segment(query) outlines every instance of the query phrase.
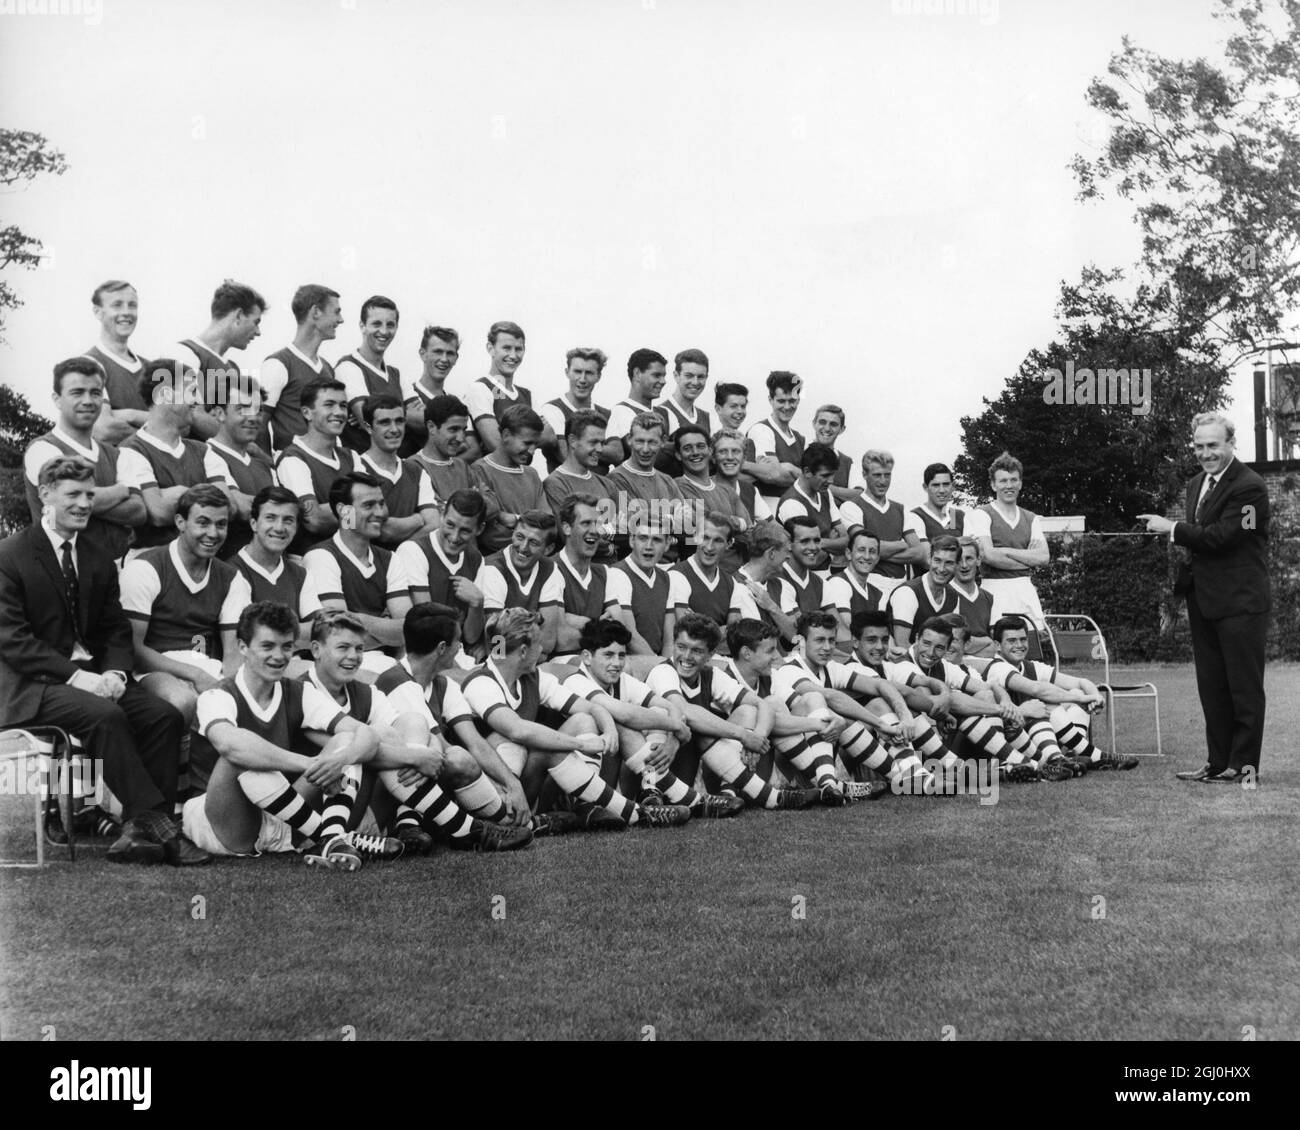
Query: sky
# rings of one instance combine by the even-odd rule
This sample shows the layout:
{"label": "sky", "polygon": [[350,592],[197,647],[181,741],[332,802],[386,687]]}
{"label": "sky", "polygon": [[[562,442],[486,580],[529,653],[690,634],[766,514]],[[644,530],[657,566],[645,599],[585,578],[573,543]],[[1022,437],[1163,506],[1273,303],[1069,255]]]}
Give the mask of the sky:
{"label": "sky", "polygon": [[[293,337],[289,300],[298,284],[319,281],[341,292],[347,323],[323,354],[331,359],[356,346],[360,301],[376,292],[396,299],[403,321],[388,358],[414,380],[420,329],[429,322],[458,328],[463,342],[453,392],[486,372],[485,329],[498,318],[522,324],[528,351],[518,377],[539,403],[562,392],[565,350],[597,345],[611,356],[595,399],[608,406],[627,395],[625,360],[634,348],[706,350],[713,378],[751,387],[751,421],[766,413],[762,382],[770,369],[792,369],[805,379],[798,427],[825,401],[847,409],[846,451],[885,446],[896,454],[895,496],[917,503],[922,466],[960,453],[960,417],[978,413],[1030,350],[1052,340],[1058,286],[1086,264],[1129,265],[1140,239],[1123,204],[1080,205],[1068,165],[1075,152],[1093,153],[1104,135],[1084,96],[1126,34],[1141,45],[1176,56],[1212,55],[1223,34],[1209,0],[644,0],[228,0],[220,4],[149,0],[61,0],[66,15],[17,10],[36,0],[0,0],[0,104],[6,126],[42,131],[68,157],[69,172],[2,197],[4,218],[43,240],[48,257],[38,271],[10,275],[27,305],[8,316],[0,377],[46,409],[51,365],[94,342],[90,295],[101,280],[125,277],[139,288],[142,315],[134,343],[145,356],[204,327],[213,288],[228,276],[256,287],[272,307],[241,363],[250,370]],[[1232,411],[1251,454],[1249,384],[1240,381]]]}

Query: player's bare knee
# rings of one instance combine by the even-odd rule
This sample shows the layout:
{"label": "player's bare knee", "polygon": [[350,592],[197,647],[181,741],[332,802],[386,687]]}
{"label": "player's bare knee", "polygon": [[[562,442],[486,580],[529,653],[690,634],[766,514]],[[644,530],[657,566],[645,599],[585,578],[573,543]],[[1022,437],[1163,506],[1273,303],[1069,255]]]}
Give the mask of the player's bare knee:
{"label": "player's bare knee", "polygon": [[469,783],[479,775],[480,771],[477,763],[468,751],[458,746],[446,747],[441,780],[453,787],[460,787]]}

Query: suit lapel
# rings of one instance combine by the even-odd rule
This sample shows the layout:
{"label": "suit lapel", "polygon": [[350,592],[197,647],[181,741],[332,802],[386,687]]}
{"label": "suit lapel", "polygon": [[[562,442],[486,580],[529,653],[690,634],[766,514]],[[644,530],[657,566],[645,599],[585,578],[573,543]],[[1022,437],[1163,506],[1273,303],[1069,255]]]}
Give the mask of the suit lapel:
{"label": "suit lapel", "polygon": [[[52,544],[43,527],[31,527],[34,553],[51,578],[60,604],[66,606],[66,602],[62,566]],[[87,571],[80,537],[76,549],[76,562],[78,574],[78,608],[76,612],[75,630],[84,637],[84,627],[86,623],[89,597],[89,587],[87,583]]]}
{"label": "suit lapel", "polygon": [[1240,461],[1235,459],[1219,478],[1207,499],[1205,509],[1202,515],[1202,524],[1207,523],[1221,511],[1229,489],[1239,472],[1240,466]]}

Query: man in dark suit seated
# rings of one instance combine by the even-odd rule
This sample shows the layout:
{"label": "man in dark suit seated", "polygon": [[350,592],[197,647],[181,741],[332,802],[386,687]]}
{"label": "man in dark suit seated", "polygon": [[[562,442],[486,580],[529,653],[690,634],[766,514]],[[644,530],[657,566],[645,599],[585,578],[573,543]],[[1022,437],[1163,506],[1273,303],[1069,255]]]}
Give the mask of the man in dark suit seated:
{"label": "man in dark suit seated", "polygon": [[1159,515],[1139,515],[1152,533],[1168,534],[1171,543],[1189,549],[1189,560],[1180,567],[1174,592],[1187,598],[1199,695],[1206,723],[1208,763],[1200,769],[1177,773],[1178,778],[1211,783],[1254,783],[1258,773],[1265,719],[1264,664],[1271,595],[1267,563],[1269,500],[1264,479],[1235,458],[1234,425],[1220,413],[1209,411],[1193,418],[1193,448],[1203,471],[1188,484],[1185,520],[1174,523]]}
{"label": "man in dark suit seated", "polygon": [[0,725],[57,725],[77,737],[123,808],[123,834],[108,850],[109,861],[153,863],[165,859],[175,867],[207,863],[212,858],[185,838],[170,815],[175,806],[179,745],[185,726],[179,711],[132,683],[132,631],[120,605],[117,569],[105,551],[79,536],[90,519],[95,490],[93,465],[71,456],[49,460],[39,471],[38,490],[44,516],[40,523],[0,541]]}

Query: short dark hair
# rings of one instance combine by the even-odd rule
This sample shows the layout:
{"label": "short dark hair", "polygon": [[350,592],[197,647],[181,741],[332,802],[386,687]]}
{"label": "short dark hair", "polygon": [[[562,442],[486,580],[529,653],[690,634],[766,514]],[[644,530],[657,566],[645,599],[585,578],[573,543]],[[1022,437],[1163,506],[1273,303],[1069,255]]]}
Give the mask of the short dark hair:
{"label": "short dark hair", "polygon": [[953,635],[952,626],[948,624],[942,616],[931,616],[922,623],[916,633],[918,638],[924,631],[932,631],[950,640]]}
{"label": "short dark hair", "polygon": [[436,429],[441,427],[450,419],[463,416],[468,420],[469,410],[465,403],[459,398],[450,394],[444,394],[433,398],[426,404],[424,414],[426,422]]}
{"label": "short dark hair", "polygon": [[857,639],[867,627],[891,629],[891,616],[881,608],[872,610],[862,610],[853,615],[850,624],[850,632],[853,638]]}
{"label": "short dark hair", "polygon": [[993,624],[990,633],[993,639],[1000,644],[1005,634],[1010,631],[1025,631],[1027,635],[1030,630],[1030,624],[1025,617],[1018,615],[1004,615]]}
{"label": "short dark hair", "polygon": [[835,450],[828,445],[820,443],[812,443],[806,447],[801,459],[800,465],[803,472],[813,474],[823,470],[834,471],[838,469],[839,459]]}
{"label": "short dark hair", "polygon": [[838,618],[832,614],[823,610],[811,610],[801,613],[796,622],[796,634],[805,637],[810,629],[838,630]]}
{"label": "short dark hair", "polygon": [[516,526],[528,526],[546,535],[548,545],[554,542],[558,525],[557,518],[552,512],[539,509],[530,509],[519,514]]}
{"label": "short dark hair", "polygon": [[687,423],[676,429],[672,434],[671,441],[675,450],[680,450],[680,444],[683,438],[692,434],[703,435],[711,451],[713,445],[712,438],[705,427],[695,423]]}
{"label": "short dark hair", "polygon": [[601,412],[590,410],[581,410],[572,414],[566,422],[564,433],[566,438],[581,438],[588,428],[599,428],[603,431],[607,429],[608,418]]}
{"label": "short dark hair", "polygon": [[733,396],[743,396],[748,400],[749,392],[747,387],[741,384],[733,382],[723,382],[715,385],[714,400],[717,407],[725,406],[726,400]]}
{"label": "short dark hair", "polygon": [[935,476],[941,474],[945,474],[951,477],[952,473],[951,469],[945,464],[936,462],[928,465],[924,468],[923,475],[923,485],[928,486]]}
{"label": "short dark hair", "polygon": [[674,359],[674,372],[680,372],[682,365],[687,363],[700,364],[707,370],[709,366],[709,359],[703,351],[696,348],[689,348],[678,352]]}
{"label": "short dark hair", "polygon": [[104,368],[98,361],[91,357],[83,355],[69,358],[59,362],[53,367],[53,388],[56,395],[61,394],[63,378],[70,373],[88,376],[98,376],[102,384],[106,384],[106,374]]}
{"label": "short dark hair", "polygon": [[581,650],[596,651],[614,644],[629,647],[631,640],[631,632],[622,622],[611,617],[591,617],[581,629],[579,640]]}
{"label": "short dark hair", "polygon": [[216,320],[238,310],[249,317],[256,310],[266,311],[268,307],[267,301],[253,288],[227,279],[215,289],[210,307],[211,317]]}
{"label": "short dark hair", "polygon": [[598,509],[600,500],[594,495],[589,493],[574,493],[565,498],[558,513],[558,520],[561,525],[572,524],[576,514],[576,510],[579,504]]}
{"label": "short dark hair", "polygon": [[296,637],[299,624],[298,618],[293,609],[282,603],[271,601],[259,601],[246,606],[241,613],[236,628],[236,638],[246,645],[250,644],[257,628],[262,627],[278,634]]}
{"label": "short dark hair", "polygon": [[963,637],[968,637],[970,632],[970,627],[968,621],[960,613],[954,612],[949,612],[936,617],[945,624],[952,630],[950,634],[955,635],[959,630],[963,635]]}
{"label": "short dark hair", "polygon": [[198,375],[193,368],[173,358],[160,358],[144,364],[137,382],[137,389],[141,398],[149,408],[155,404],[156,390],[165,385],[171,387],[174,392],[179,392],[187,380],[196,379]]}
{"label": "short dark hair", "polygon": [[779,639],[780,632],[771,624],[760,619],[744,618],[729,624],[725,633],[729,651],[733,657],[739,657],[742,648],[747,647],[754,651],[765,639]]}
{"label": "short dark hair", "polygon": [[367,473],[354,471],[334,478],[329,490],[328,501],[330,510],[337,518],[339,507],[353,504],[354,488],[359,485],[382,490],[382,483],[374,476]]}
{"label": "short dark hair", "polygon": [[674,628],[674,640],[681,635],[705,644],[709,651],[715,651],[722,637],[722,631],[716,622],[708,616],[696,613],[686,613],[677,619]]}
{"label": "short dark hair", "polygon": [[663,364],[666,368],[667,363],[666,358],[655,350],[647,348],[641,348],[632,352],[627,363],[627,374],[630,381],[635,371],[643,371],[649,368],[654,363]]}
{"label": "short dark hair", "polygon": [[400,320],[400,313],[396,304],[392,299],[382,295],[372,295],[363,302],[360,313],[360,321],[364,324],[369,312],[372,308],[391,309]]}
{"label": "short dark hair", "polygon": [[337,291],[319,284],[305,284],[296,290],[291,301],[291,310],[297,323],[302,324],[307,318],[314,307],[323,307],[331,297],[336,298],[341,297]]}
{"label": "short dark hair", "polygon": [[524,332],[518,324],[510,321],[498,321],[491,325],[487,334],[487,344],[494,344],[499,336],[504,334],[516,337],[526,341]]}
{"label": "short dark hair", "polygon": [[869,529],[863,526],[854,526],[850,532],[847,545],[847,550],[851,553],[856,543],[860,538],[865,537],[877,541],[878,551],[882,540],[879,536]]}
{"label": "short dark hair", "polygon": [[250,505],[250,521],[256,521],[263,507],[267,505],[293,505],[298,512],[298,517],[301,521],[301,504],[291,490],[275,483],[261,489],[254,495]]}
{"label": "short dark hair", "polygon": [[314,408],[319,395],[325,390],[346,392],[346,385],[335,377],[323,375],[312,379],[304,385],[300,397],[301,407]]}
{"label": "short dark hair", "polygon": [[403,622],[403,640],[406,651],[410,654],[420,656],[432,654],[440,644],[452,645],[456,639],[460,625],[456,618],[432,604],[420,604],[409,610]]}
{"label": "short dark hair", "polygon": [[312,643],[323,643],[332,635],[339,631],[350,631],[364,637],[366,630],[364,624],[353,613],[346,609],[331,608],[322,610],[313,620],[310,637]]}
{"label": "short dark hair", "polygon": [[92,304],[97,307],[102,305],[102,296],[106,293],[110,293],[126,289],[135,289],[133,284],[123,280],[113,279],[105,282],[96,287],[92,295]]}
{"label": "short dark hair", "polygon": [[232,509],[228,496],[221,488],[211,483],[204,483],[189,488],[180,497],[176,504],[175,513],[183,518],[188,518],[191,509],[197,506],[203,507]]}
{"label": "short dark hair", "polygon": [[498,422],[500,432],[505,433],[517,434],[522,431],[529,430],[540,432],[545,428],[544,420],[527,404],[520,403],[514,405],[502,412]]}
{"label": "short dark hair", "polygon": [[937,552],[950,552],[960,558],[961,552],[961,546],[959,540],[951,534],[942,534],[931,541],[929,552],[931,556]]}
{"label": "short dark hair", "polygon": [[445,342],[452,343],[459,349],[460,338],[458,333],[454,329],[438,326],[426,326],[422,333],[419,349],[426,350],[430,337],[436,337]]}
{"label": "short dark hair", "polygon": [[94,479],[95,467],[85,459],[73,456],[59,456],[50,459],[42,465],[38,474],[38,486],[45,487],[61,481],[85,482]]}
{"label": "short dark hair", "polygon": [[766,386],[770,398],[778,391],[789,393],[798,391],[801,386],[801,380],[796,373],[786,371],[771,371],[766,379]]}
{"label": "short dark hair", "polygon": [[403,409],[402,402],[390,394],[385,394],[370,395],[364,399],[362,405],[362,418],[366,424],[373,424],[375,412],[382,410]]}
{"label": "short dark hair", "polygon": [[447,500],[445,510],[454,510],[464,517],[476,520],[480,525],[485,521],[487,510],[487,504],[485,498],[477,489],[463,488],[452,493]]}
{"label": "short dark hair", "polygon": [[806,513],[793,516],[781,523],[793,541],[796,536],[794,531],[798,528],[816,528],[820,533],[820,524],[816,518]]}

